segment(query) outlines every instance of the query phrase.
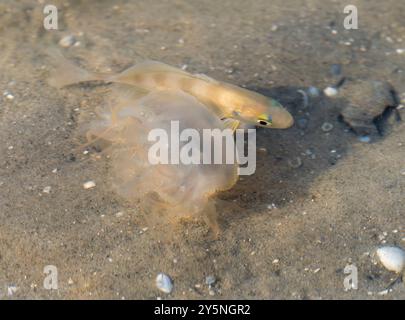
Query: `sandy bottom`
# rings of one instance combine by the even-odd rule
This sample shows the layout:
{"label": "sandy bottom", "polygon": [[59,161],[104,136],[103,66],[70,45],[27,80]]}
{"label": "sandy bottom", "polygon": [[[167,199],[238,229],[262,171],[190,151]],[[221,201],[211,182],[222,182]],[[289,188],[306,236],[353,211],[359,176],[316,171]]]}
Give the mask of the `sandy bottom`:
{"label": "sandy bottom", "polygon": [[[306,107],[298,90],[314,86],[320,90],[339,81],[339,77],[388,80],[399,95],[405,92],[405,53],[400,50],[405,48],[405,1],[350,1],[359,8],[359,30],[343,29],[343,2],[315,0],[195,1],[55,1],[59,11],[59,30],[47,31],[42,27],[44,1],[25,0],[18,2],[7,0],[0,3],[0,91],[9,92],[0,98],[0,298],[119,299],[154,299],[158,297],[182,299],[405,299],[405,286],[399,283],[386,295],[379,294],[396,276],[374,264],[370,255],[382,243],[405,247],[405,174],[405,123],[390,116],[385,123],[383,136],[372,137],[372,143],[362,143],[337,117],[347,101],[338,97],[311,97]],[[73,152],[82,138],[78,121],[102,103],[106,86],[78,86],[57,91],[45,82],[51,69],[45,50],[67,35],[74,35],[77,45],[61,49],[65,55],[91,70],[119,71],[146,57],[270,94],[284,104],[301,124],[287,130],[259,130],[257,171],[254,175],[242,178],[233,189],[222,194],[219,209],[222,232],[218,240],[211,239],[209,228],[201,221],[185,221],[174,227],[170,236],[146,223],[138,209],[122,200],[112,191],[108,177],[109,162],[92,150],[87,154]],[[173,279],[174,289],[170,296],[158,291],[153,280],[159,272],[165,272]],[[52,264],[58,269],[58,290],[44,290],[44,268]],[[355,265],[358,271],[358,290],[345,291],[344,283],[346,265]],[[204,280],[209,275],[216,276],[216,283],[210,291]],[[330,69],[333,64],[341,64],[342,75],[333,75]],[[95,180],[96,188],[83,190],[83,182]],[[333,129],[326,133],[320,128],[324,122],[332,123]],[[404,108],[398,111],[405,120]],[[298,156],[303,164],[297,167]]]}

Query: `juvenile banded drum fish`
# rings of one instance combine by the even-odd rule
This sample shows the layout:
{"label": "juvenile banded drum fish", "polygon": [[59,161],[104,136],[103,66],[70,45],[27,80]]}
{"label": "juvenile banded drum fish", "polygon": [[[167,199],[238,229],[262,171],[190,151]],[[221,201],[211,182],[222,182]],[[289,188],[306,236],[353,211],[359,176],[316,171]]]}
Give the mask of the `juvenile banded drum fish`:
{"label": "juvenile banded drum fish", "polygon": [[157,61],[146,61],[135,65],[117,74],[110,74],[91,72],[80,68],[62,57],[60,53],[51,55],[57,58],[58,68],[51,80],[51,85],[61,87],[81,82],[96,81],[110,82],[128,85],[132,88],[134,97],[141,97],[155,90],[180,90],[195,97],[221,119],[226,121],[226,126],[235,130],[241,123],[269,128],[282,129],[291,127],[294,122],[292,115],[277,101],[255,92],[227,83],[216,80],[202,74],[193,74]]}

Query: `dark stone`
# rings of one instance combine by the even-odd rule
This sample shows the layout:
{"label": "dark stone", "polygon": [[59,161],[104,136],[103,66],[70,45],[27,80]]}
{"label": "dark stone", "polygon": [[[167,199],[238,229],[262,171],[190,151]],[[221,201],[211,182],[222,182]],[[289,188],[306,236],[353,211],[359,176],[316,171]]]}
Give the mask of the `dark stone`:
{"label": "dark stone", "polygon": [[340,95],[347,100],[347,104],[343,109],[341,113],[342,120],[346,123],[359,135],[367,135],[380,134],[381,132],[377,121],[380,120],[387,108],[391,108],[396,107],[397,103],[395,96],[395,89],[387,82],[368,80],[354,80],[346,83],[340,90]]}

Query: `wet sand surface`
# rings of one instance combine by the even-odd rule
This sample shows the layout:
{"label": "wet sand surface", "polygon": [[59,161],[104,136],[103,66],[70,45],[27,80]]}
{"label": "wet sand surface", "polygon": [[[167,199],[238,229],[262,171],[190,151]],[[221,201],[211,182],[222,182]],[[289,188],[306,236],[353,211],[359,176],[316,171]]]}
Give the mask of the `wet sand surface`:
{"label": "wet sand surface", "polygon": [[[359,11],[359,30],[343,29],[343,1],[299,0],[251,1],[55,1],[59,14],[59,30],[48,31],[43,28],[43,1],[7,1],[0,2],[0,91],[0,152],[0,298],[65,299],[210,299],[405,299],[405,285],[399,282],[388,294],[380,294],[396,276],[373,262],[372,253],[381,244],[405,246],[405,124],[392,113],[382,122],[382,135],[371,135],[371,143],[364,143],[337,117],[349,102],[341,97],[327,97],[322,90],[339,82],[340,78],[390,81],[400,100],[405,90],[405,3],[401,1],[351,1]],[[174,227],[170,235],[146,222],[139,209],[123,200],[112,191],[108,177],[109,161],[92,148],[88,154],[73,151],[84,139],[79,125],[105,100],[106,86],[83,85],[57,90],[46,83],[51,67],[45,50],[52,46],[59,47],[65,56],[90,70],[119,71],[147,57],[268,94],[281,102],[294,116],[296,124],[289,130],[258,130],[257,144],[258,150],[257,169],[254,175],[241,178],[234,188],[220,195],[219,220],[222,230],[219,239],[213,239],[207,226],[201,221],[184,221]],[[58,290],[44,290],[44,268],[49,264],[58,268]],[[345,291],[343,283],[347,264],[358,268],[358,290]],[[160,272],[168,273],[175,286],[170,295],[157,291],[154,278]],[[300,91],[311,86],[319,88],[319,97],[308,96],[307,106]],[[58,45],[59,39],[73,35],[75,44],[65,49]],[[204,282],[210,274],[217,280],[211,289]],[[82,188],[85,181],[95,181],[96,187],[89,189]],[[334,125],[330,131],[321,130],[325,122]],[[399,115],[405,120],[405,109],[398,109]]]}

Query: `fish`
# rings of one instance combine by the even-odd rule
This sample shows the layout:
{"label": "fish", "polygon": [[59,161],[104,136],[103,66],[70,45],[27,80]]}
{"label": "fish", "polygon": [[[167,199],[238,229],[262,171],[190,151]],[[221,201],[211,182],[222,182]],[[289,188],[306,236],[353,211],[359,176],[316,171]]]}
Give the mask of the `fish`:
{"label": "fish", "polygon": [[193,96],[225,122],[225,126],[234,130],[243,124],[276,129],[285,129],[290,127],[295,123],[292,115],[276,100],[250,90],[228,83],[216,80],[204,74],[192,74],[181,69],[157,61],[147,60],[137,64],[119,73],[100,73],[88,71],[79,67],[66,59],[59,53],[51,52],[52,57],[57,60],[57,68],[49,81],[51,85],[59,88],[78,83],[94,81],[122,84],[131,87],[134,98],[142,97],[150,92],[160,90],[179,90]]}

